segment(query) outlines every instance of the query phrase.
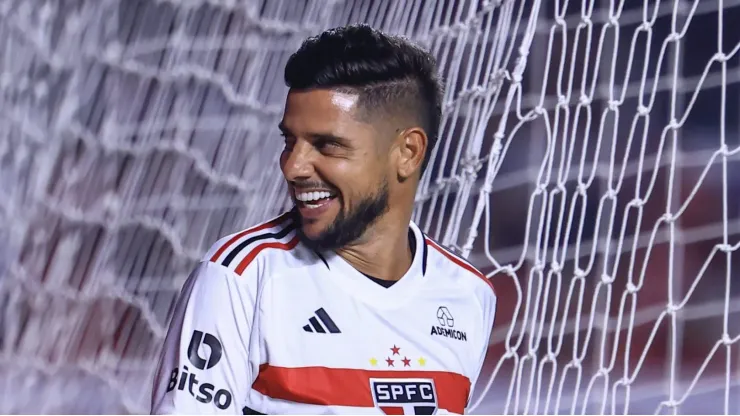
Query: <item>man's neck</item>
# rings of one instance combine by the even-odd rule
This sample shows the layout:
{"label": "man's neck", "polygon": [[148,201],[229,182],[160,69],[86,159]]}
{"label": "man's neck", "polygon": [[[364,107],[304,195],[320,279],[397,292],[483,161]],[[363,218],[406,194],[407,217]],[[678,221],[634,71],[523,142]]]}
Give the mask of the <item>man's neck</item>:
{"label": "man's neck", "polygon": [[337,250],[337,254],[362,273],[379,279],[395,281],[401,279],[410,268],[413,258],[410,245],[408,224],[410,223],[410,218],[405,221],[390,221],[390,218],[384,218],[372,226],[359,241]]}

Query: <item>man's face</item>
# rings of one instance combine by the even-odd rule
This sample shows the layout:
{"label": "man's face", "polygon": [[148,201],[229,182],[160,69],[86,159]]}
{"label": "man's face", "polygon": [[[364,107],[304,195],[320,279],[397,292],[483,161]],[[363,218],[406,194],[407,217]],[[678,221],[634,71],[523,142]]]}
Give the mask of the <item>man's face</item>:
{"label": "man's face", "polygon": [[357,95],[326,90],[291,91],[288,96],[280,128],[285,138],[285,147],[281,155],[280,164],[291,195],[300,215],[302,223],[301,230],[305,241],[320,249],[331,250],[342,247],[360,238],[371,224],[388,209],[388,183],[387,179],[388,151],[378,133],[372,126],[356,117]]}

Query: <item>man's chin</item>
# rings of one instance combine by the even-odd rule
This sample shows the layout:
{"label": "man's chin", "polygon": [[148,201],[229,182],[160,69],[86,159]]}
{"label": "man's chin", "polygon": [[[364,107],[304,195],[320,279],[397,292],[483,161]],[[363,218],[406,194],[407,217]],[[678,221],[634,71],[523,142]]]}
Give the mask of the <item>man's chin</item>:
{"label": "man's chin", "polygon": [[319,246],[328,226],[319,223],[319,221],[306,221],[304,220],[299,228],[299,235],[304,242],[310,245],[315,247]]}
{"label": "man's chin", "polygon": [[304,222],[300,228],[301,237],[309,241],[318,241],[323,233],[325,227],[318,227],[317,224],[307,224]]}

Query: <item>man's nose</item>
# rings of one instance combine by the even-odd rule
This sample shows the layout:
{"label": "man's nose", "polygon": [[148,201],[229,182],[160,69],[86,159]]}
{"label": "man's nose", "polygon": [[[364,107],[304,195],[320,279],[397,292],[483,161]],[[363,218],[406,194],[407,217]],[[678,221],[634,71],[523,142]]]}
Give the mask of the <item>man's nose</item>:
{"label": "man's nose", "polygon": [[310,179],[314,172],[311,147],[305,142],[300,141],[295,144],[291,150],[284,153],[284,160],[282,168],[285,179],[292,182],[295,181],[300,181]]}

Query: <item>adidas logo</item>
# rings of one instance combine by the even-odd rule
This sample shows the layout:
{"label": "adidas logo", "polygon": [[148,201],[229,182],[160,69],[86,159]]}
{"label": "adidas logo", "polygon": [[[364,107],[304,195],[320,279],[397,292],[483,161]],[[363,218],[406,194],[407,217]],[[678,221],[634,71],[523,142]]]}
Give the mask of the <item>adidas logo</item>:
{"label": "adidas logo", "polygon": [[308,325],[303,326],[303,330],[307,332],[326,333],[328,332],[334,334],[341,332],[334,322],[323,308],[320,308],[314,312],[317,315],[310,317]]}

